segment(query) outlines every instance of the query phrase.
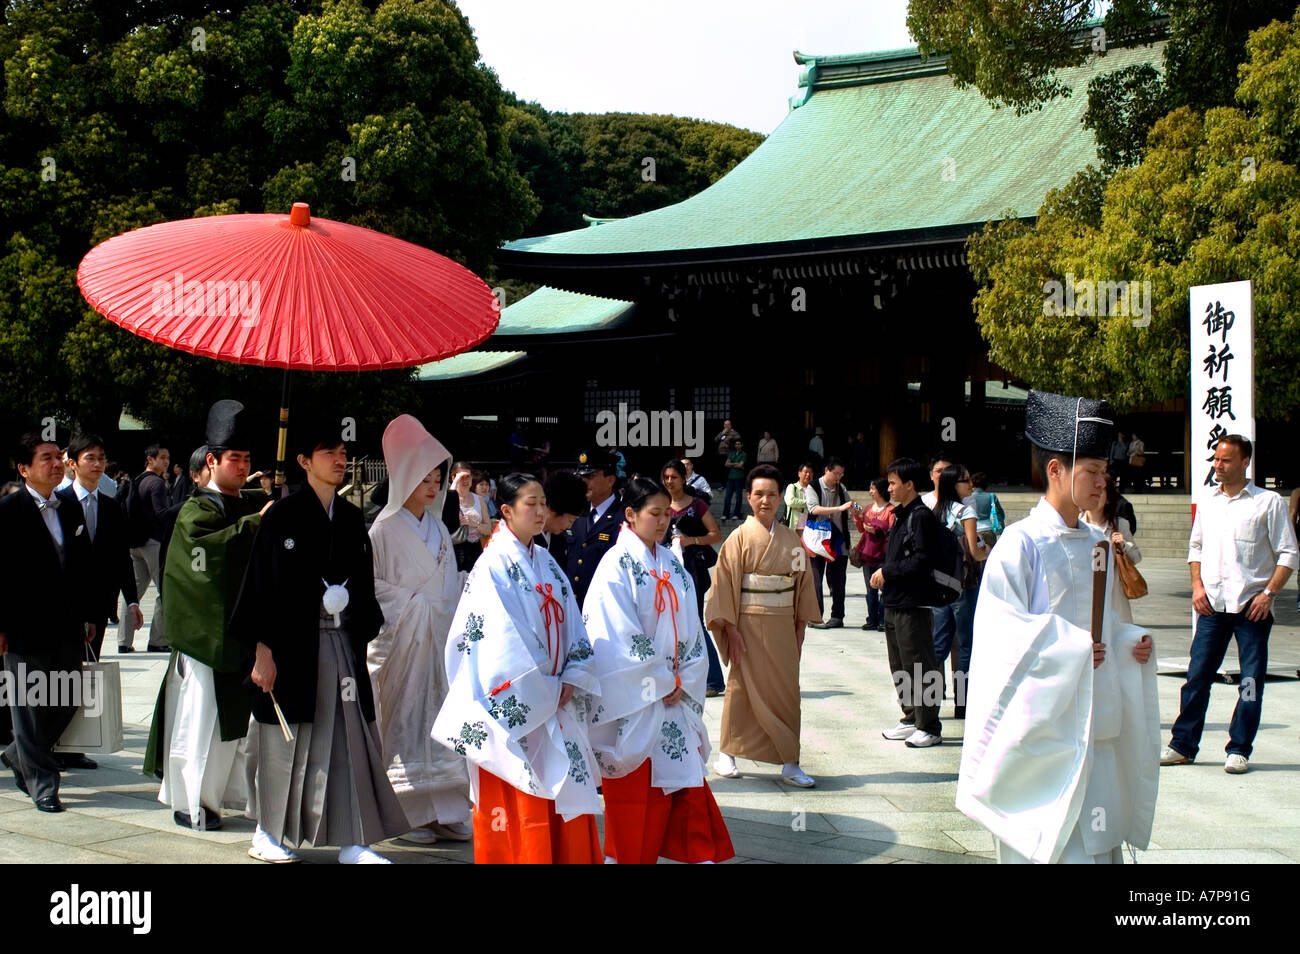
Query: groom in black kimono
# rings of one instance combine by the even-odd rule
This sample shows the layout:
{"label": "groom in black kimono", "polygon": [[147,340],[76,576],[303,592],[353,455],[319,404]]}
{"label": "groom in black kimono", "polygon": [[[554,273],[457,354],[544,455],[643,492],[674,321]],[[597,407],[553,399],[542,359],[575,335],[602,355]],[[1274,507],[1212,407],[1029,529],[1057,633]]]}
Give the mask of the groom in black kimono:
{"label": "groom in black kimono", "polygon": [[[366,661],[367,647],[385,621],[374,591],[372,550],[361,510],[336,493],[346,474],[347,453],[338,426],[306,424],[293,431],[298,463],[308,478],[297,492],[276,502],[263,517],[229,629],[250,657],[253,723],[248,736],[251,780],[249,809],[258,822],[249,855],[275,864],[299,860],[285,843],[340,846],[340,863],[388,863],[367,846],[410,829],[388,779],[375,722],[375,709]],[[295,739],[286,739],[280,724],[281,714]]]}
{"label": "groom in black kimono", "polygon": [[[65,472],[59,445],[34,431],[21,436],[15,460],[26,487],[0,499],[0,650],[3,657],[14,738],[0,756],[0,761],[14,771],[16,785],[44,812],[63,812],[59,796],[60,766],[52,749],[74,716],[81,699],[67,698],[75,678],[79,690],[81,664],[101,610],[100,587],[93,577],[93,556],[82,508],[63,504],[54,493]],[[27,697],[37,675],[45,679],[43,699]]]}

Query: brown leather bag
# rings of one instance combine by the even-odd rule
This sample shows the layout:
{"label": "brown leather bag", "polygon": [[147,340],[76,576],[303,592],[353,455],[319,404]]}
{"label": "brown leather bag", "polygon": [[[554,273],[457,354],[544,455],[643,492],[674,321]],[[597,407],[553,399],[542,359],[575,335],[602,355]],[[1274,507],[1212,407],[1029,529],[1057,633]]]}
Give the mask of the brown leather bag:
{"label": "brown leather bag", "polygon": [[1116,547],[1115,552],[1115,565],[1125,596],[1130,600],[1138,599],[1148,594],[1148,587],[1144,578],[1122,548]]}

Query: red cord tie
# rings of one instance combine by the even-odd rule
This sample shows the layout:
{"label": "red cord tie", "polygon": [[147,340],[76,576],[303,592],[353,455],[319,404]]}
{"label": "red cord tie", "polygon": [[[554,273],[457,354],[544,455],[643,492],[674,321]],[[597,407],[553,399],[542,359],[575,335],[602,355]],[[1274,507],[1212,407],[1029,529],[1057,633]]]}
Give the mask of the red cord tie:
{"label": "red cord tie", "polygon": [[508,680],[500,685],[490,690],[489,696],[494,697],[511,687],[511,680]]}
{"label": "red cord tie", "polygon": [[[681,685],[679,666],[678,632],[676,622],[676,615],[679,609],[678,597],[671,581],[669,572],[665,571],[661,574],[654,570],[650,570],[650,575],[656,579],[655,604],[656,613],[662,614],[671,603],[671,618],[674,634],[674,644],[673,665],[675,677],[675,686],[680,689]],[[664,592],[666,588],[668,596],[665,600]]]}
{"label": "red cord tie", "polygon": [[555,626],[555,638],[554,661],[552,675],[557,675],[560,658],[560,639],[561,635],[560,626],[565,620],[564,606],[553,596],[551,583],[536,584],[535,590],[544,597],[540,608],[543,615],[547,638],[547,647],[548,655],[552,654],[551,639],[551,629],[553,622]]}

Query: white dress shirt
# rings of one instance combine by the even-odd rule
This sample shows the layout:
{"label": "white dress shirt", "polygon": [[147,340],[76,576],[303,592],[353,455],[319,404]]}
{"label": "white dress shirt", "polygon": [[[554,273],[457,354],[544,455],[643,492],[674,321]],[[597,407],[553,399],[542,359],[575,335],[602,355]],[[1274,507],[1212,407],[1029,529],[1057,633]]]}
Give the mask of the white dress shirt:
{"label": "white dress shirt", "polygon": [[1278,566],[1297,567],[1298,551],[1286,504],[1277,493],[1256,487],[1249,479],[1240,492],[1230,497],[1219,486],[1197,506],[1190,539],[1188,563],[1200,562],[1200,576],[1209,601],[1216,612],[1238,613],[1243,611],[1254,597],[1263,591]]}
{"label": "white dress shirt", "polygon": [[[54,507],[46,507],[41,510],[41,516],[62,557],[62,549],[64,545],[63,531]],[[56,499],[53,494],[48,498],[44,498],[33,488],[28,484],[26,488],[38,505],[44,502],[54,501]]]}

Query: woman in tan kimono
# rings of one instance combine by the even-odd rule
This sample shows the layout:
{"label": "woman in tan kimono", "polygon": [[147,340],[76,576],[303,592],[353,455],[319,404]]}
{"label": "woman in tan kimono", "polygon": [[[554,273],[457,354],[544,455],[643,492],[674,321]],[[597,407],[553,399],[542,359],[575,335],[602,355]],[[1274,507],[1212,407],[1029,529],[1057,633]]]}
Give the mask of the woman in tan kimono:
{"label": "woman in tan kimono", "polygon": [[749,471],[746,482],[747,499],[754,513],[722,544],[705,611],[706,626],[714,632],[722,660],[731,666],[722,718],[720,754],[713,768],[721,777],[740,777],[735,757],[782,764],[782,779],[798,787],[812,787],[816,782],[799,767],[800,702],[799,663],[806,624],[820,618],[807,557],[798,534],[775,520],[781,497],[779,470],[764,463]]}
{"label": "woman in tan kimono", "polygon": [[469,785],[464,760],[432,738],[430,732],[448,689],[444,658],[446,642],[459,595],[456,559],[450,538],[440,518],[443,503],[442,476],[451,455],[413,416],[403,414],[388,425],[382,438],[390,481],[390,497],[370,531],[374,558],[375,592],[386,620],[379,636],[369,644],[367,662],[374,691],[387,775],[413,829],[401,839],[423,845],[439,840],[464,841],[471,839]]}

